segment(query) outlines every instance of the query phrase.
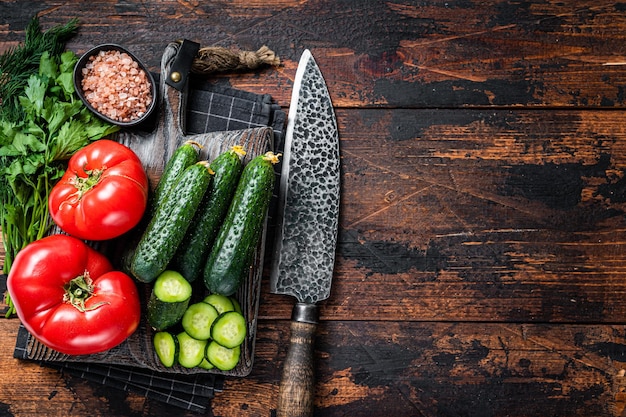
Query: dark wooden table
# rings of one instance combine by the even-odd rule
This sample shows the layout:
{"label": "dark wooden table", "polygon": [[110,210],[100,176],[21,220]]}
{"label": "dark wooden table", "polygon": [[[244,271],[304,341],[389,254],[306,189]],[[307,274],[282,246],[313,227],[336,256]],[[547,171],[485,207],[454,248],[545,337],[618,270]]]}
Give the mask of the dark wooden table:
{"label": "dark wooden table", "polygon": [[[250,73],[221,75],[235,88],[271,95],[286,110],[299,56],[304,48],[311,49],[325,75],[336,110],[341,138],[343,190],[337,260],[331,299],[323,302],[315,352],[317,376],[316,416],[625,416],[626,392],[626,4],[609,1],[530,2],[426,1],[218,1],[93,1],[69,2],[42,0],[36,2],[0,1],[0,52],[22,42],[27,21],[37,13],[44,28],[79,17],[80,32],[67,46],[78,53],[105,41],[124,44],[157,71],[162,51],[169,41],[186,38],[203,44],[256,49],[265,43],[282,58],[282,66]],[[179,411],[136,395],[102,387],[11,357],[18,320],[0,320],[0,416],[168,416]],[[227,380],[209,416],[271,416],[275,410],[280,372],[286,353],[292,299],[271,295],[266,280],[263,285],[254,370],[248,378]]]}

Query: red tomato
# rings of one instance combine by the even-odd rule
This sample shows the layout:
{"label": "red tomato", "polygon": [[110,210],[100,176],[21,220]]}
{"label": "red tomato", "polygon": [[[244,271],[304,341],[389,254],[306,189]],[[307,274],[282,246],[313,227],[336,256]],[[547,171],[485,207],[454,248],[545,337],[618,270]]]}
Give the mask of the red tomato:
{"label": "red tomato", "polygon": [[114,271],[106,257],[76,238],[64,235],[54,235],[32,242],[17,254],[6,282],[19,319],[29,332],[47,346],[62,353],[73,355],[91,354],[107,350],[121,343],[137,329],[140,319],[140,302],[137,288],[133,280],[123,272]]}
{"label": "red tomato", "polygon": [[68,234],[87,240],[106,240],[119,236],[133,228],[140,220],[146,208],[148,195],[148,179],[140,160],[131,149],[117,142],[105,139],[101,139],[90,144],[76,152],[69,161],[68,168],[63,176],[51,191],[49,198],[49,208],[51,216],[57,225]]}

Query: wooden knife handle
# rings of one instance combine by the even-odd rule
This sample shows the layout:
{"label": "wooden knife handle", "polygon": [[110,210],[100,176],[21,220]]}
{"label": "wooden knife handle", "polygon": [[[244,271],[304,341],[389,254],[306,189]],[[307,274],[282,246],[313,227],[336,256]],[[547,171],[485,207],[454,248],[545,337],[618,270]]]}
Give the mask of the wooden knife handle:
{"label": "wooden knife handle", "polygon": [[[279,391],[277,413],[277,417],[309,417],[313,415],[315,392],[315,382],[313,352],[314,348],[314,340],[317,323],[298,321],[295,311],[298,307],[302,308],[300,302],[294,310],[294,316],[291,323],[290,345],[285,362]],[[303,305],[307,308],[316,309],[315,305]]]}

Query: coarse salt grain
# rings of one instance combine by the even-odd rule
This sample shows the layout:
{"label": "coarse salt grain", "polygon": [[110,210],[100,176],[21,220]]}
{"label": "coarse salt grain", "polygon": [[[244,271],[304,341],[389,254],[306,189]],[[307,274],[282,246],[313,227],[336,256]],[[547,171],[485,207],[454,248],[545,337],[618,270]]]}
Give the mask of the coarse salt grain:
{"label": "coarse salt grain", "polygon": [[88,62],[82,70],[83,78],[81,84],[86,99],[96,111],[113,120],[121,122],[131,122],[141,117],[145,114],[153,100],[153,94],[151,90],[151,84],[146,73],[127,53],[115,50],[101,51],[97,54],[90,57]]}

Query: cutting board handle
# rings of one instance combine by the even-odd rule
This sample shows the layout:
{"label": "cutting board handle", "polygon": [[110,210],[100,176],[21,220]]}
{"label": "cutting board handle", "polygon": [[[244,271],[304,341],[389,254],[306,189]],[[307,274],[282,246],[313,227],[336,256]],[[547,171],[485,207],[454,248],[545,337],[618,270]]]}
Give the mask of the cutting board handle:
{"label": "cutting board handle", "polygon": [[317,326],[317,306],[313,304],[298,303],[294,308],[291,324],[290,346],[285,361],[278,399],[277,417],[309,417],[313,415],[315,392],[315,382],[313,352],[314,348],[314,339]]}

